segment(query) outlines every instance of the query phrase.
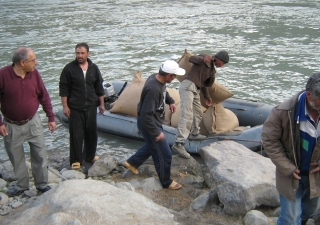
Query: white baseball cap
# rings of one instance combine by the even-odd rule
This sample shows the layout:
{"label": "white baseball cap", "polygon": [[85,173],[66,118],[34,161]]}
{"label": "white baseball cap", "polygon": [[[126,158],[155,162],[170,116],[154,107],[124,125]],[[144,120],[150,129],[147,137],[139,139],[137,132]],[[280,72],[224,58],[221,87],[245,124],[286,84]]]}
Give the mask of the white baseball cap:
{"label": "white baseball cap", "polygon": [[161,67],[160,67],[162,71],[163,71],[170,74],[180,75],[181,76],[185,74],[185,70],[184,69],[179,67],[178,63],[172,60],[167,60],[163,63],[162,63]]}

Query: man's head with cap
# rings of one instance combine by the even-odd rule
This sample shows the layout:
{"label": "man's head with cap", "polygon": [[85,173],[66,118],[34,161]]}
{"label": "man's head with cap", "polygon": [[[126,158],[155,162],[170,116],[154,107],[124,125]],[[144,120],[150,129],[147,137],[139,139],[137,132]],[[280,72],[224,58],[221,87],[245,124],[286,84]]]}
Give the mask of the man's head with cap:
{"label": "man's head with cap", "polygon": [[161,70],[166,73],[169,74],[179,75],[181,76],[185,74],[185,70],[182,68],[180,68],[178,63],[172,60],[165,60],[167,61],[163,62],[160,68],[160,70]]}
{"label": "man's head with cap", "polygon": [[217,67],[221,67],[225,64],[229,62],[229,56],[227,52],[223,50],[221,51],[220,51],[214,56],[216,60],[215,61],[215,66]]}
{"label": "man's head with cap", "polygon": [[164,77],[166,77],[165,80],[166,83],[170,83],[176,76],[177,75],[181,76],[185,74],[185,70],[182,68],[180,68],[178,63],[172,60],[166,60],[166,61],[162,63],[159,70],[159,74]]}

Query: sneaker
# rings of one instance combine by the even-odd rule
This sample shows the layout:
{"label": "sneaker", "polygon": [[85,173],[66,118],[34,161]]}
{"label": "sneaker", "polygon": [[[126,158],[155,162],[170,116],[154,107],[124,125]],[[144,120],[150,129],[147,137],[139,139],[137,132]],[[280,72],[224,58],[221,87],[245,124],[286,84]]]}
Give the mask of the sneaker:
{"label": "sneaker", "polygon": [[180,157],[188,159],[191,157],[189,153],[185,150],[184,145],[182,143],[178,143],[176,142],[172,147],[172,151],[178,154]]}
{"label": "sneaker", "polygon": [[47,191],[51,190],[51,187],[47,185],[46,187],[41,189],[39,188],[36,189],[43,193],[47,192]]}
{"label": "sneaker", "polygon": [[29,190],[27,189],[22,190],[20,189],[13,188],[11,189],[7,189],[9,190],[5,193],[10,197],[18,196],[24,193],[24,191]]}
{"label": "sneaker", "polygon": [[133,166],[126,161],[122,163],[123,166],[129,169],[135,174],[138,175],[136,174],[140,174],[139,173],[138,169]]}
{"label": "sneaker", "polygon": [[200,134],[190,134],[188,138],[190,140],[203,140],[207,138],[207,136]]}

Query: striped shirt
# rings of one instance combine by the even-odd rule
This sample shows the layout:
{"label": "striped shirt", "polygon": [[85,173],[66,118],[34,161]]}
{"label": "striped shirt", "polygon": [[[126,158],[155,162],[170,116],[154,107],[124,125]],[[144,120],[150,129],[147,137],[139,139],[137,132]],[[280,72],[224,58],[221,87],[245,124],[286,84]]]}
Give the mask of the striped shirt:
{"label": "striped shirt", "polygon": [[318,139],[320,135],[320,129],[319,116],[317,121],[314,121],[309,113],[307,106],[306,96],[306,92],[303,92],[299,97],[298,110],[297,108],[296,117],[297,123],[300,123],[300,154],[301,156],[299,170],[302,172],[309,172],[311,157],[316,144]]}

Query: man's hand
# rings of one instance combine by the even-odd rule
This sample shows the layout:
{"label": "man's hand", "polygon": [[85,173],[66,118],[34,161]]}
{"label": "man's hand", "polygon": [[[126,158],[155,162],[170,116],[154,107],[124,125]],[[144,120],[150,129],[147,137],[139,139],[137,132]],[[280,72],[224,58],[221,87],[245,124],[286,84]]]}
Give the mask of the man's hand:
{"label": "man's hand", "polygon": [[207,54],[204,58],[204,63],[207,63],[211,61],[212,60],[212,56],[208,55]]}
{"label": "man's hand", "polygon": [[8,135],[7,130],[5,125],[1,125],[3,126],[0,126],[0,135],[3,136],[7,136]]}
{"label": "man's hand", "polygon": [[169,107],[171,112],[174,113],[176,112],[176,105],[174,104],[170,104]]}
{"label": "man's hand", "polygon": [[162,131],[159,136],[156,137],[156,141],[164,141],[165,139],[164,133]]}
{"label": "man's hand", "polygon": [[56,123],[54,122],[48,122],[48,127],[50,132],[53,133],[56,129]]}
{"label": "man's hand", "polygon": [[207,106],[211,106],[212,104],[212,98],[208,98],[210,99],[206,99],[206,104]]}
{"label": "man's hand", "polygon": [[102,103],[99,107],[99,114],[103,115],[102,114],[104,113],[105,109],[104,103],[103,105]]}
{"label": "man's hand", "polygon": [[293,177],[296,179],[300,179],[302,178],[298,175],[300,172],[300,170],[296,169],[294,173],[293,172]]}
{"label": "man's hand", "polygon": [[310,163],[310,166],[314,167],[316,167],[309,172],[312,173],[319,172],[320,170],[320,166],[316,163],[318,162],[314,162]]}
{"label": "man's hand", "polygon": [[66,107],[63,107],[63,114],[67,117],[69,118],[70,116],[70,108],[68,106],[64,106]]}

